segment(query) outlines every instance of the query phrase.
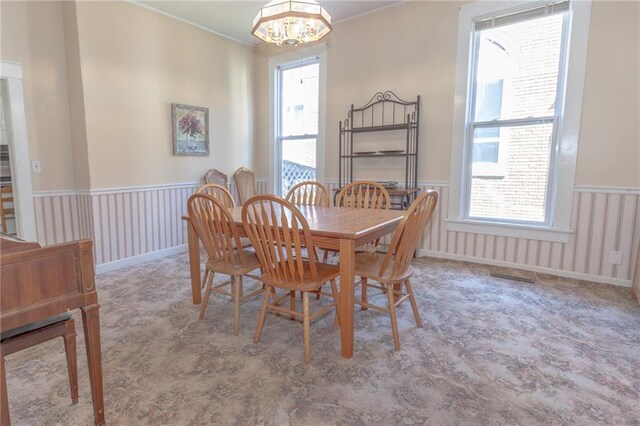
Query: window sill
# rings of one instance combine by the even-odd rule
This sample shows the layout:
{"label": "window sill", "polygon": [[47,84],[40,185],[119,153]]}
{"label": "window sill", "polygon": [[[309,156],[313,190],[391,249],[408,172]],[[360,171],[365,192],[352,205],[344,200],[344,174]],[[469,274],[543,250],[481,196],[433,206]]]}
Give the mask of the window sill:
{"label": "window sill", "polygon": [[571,229],[564,229],[542,226],[502,223],[499,223],[462,219],[447,219],[447,231],[465,232],[470,233],[509,237],[530,239],[544,241],[564,243],[568,243],[570,236],[573,232]]}

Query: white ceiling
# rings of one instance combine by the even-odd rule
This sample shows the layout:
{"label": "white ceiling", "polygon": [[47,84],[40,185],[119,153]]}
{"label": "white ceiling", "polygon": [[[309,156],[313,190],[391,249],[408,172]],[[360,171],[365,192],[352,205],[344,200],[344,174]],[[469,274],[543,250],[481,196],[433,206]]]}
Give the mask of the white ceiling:
{"label": "white ceiling", "polygon": [[[269,1],[238,0],[190,1],[139,0],[134,3],[147,7],[183,20],[202,28],[247,44],[257,45],[262,42],[250,34],[253,19],[261,7]],[[398,3],[404,0],[385,1],[381,0],[320,0],[320,2],[332,18],[332,23],[334,23],[357,16]]]}

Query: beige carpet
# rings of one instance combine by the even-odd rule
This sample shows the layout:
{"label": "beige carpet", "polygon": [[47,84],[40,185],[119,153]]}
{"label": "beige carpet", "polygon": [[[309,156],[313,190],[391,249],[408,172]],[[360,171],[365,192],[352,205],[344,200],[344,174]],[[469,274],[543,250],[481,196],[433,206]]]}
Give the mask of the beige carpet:
{"label": "beige carpet", "polygon": [[[198,307],[191,303],[187,256],[180,255],[98,276],[101,317],[106,419],[111,425],[162,424],[316,425],[477,424],[640,424],[640,309],[626,289],[547,277],[532,285],[489,277],[487,267],[423,259],[414,261],[418,271],[414,284],[425,327],[416,329],[408,302],[399,310],[402,350],[394,354],[389,321],[383,313],[356,311],[355,357],[350,361],[339,357],[339,332],[331,330],[331,317],[323,318],[312,326],[312,363],[303,364],[301,324],[269,315],[261,344],[255,346],[252,341],[260,301],[258,297],[242,306],[240,337],[232,334],[232,304],[218,296],[212,300],[204,321],[197,321]],[[90,425],[93,421],[81,324],[78,320],[80,403],[71,406],[62,341],[53,341],[7,357],[8,385],[12,420],[15,425]]]}

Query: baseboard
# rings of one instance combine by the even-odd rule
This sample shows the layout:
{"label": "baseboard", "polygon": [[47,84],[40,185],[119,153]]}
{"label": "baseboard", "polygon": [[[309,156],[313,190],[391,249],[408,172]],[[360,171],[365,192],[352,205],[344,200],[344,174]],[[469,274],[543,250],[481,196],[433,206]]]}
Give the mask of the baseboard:
{"label": "baseboard", "polygon": [[438,252],[424,249],[417,249],[417,256],[424,256],[442,259],[462,261],[501,267],[511,268],[546,274],[568,278],[613,285],[622,287],[631,288],[632,284],[630,280],[626,280],[589,274],[575,272],[534,266],[515,263],[475,257],[455,254]]}
{"label": "baseboard", "polygon": [[139,264],[162,258],[187,251],[187,244],[176,246],[165,249],[142,254],[113,261],[96,265],[96,273],[98,274],[117,270],[122,268]]}

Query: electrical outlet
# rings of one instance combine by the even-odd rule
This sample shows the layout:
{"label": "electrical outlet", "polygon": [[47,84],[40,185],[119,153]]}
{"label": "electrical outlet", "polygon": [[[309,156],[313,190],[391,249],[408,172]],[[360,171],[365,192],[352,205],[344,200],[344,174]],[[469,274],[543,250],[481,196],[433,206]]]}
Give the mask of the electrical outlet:
{"label": "electrical outlet", "polygon": [[40,173],[42,169],[41,168],[41,164],[40,160],[32,160],[32,172],[35,173]]}
{"label": "electrical outlet", "polygon": [[621,251],[612,251],[611,253],[610,260],[611,264],[618,265],[622,264],[623,256],[623,252]]}

